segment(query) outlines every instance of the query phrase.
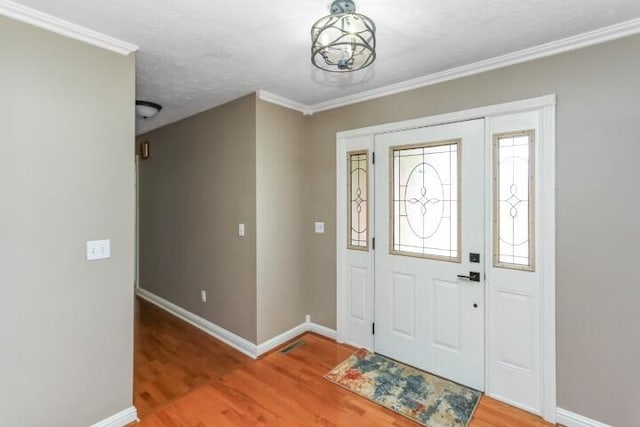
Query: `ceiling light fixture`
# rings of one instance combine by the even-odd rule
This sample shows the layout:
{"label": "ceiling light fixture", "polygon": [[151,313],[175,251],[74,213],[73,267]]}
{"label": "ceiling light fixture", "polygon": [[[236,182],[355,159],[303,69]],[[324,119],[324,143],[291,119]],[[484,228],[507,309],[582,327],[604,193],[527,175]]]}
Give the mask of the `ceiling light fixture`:
{"label": "ceiling light fixture", "polygon": [[159,104],[147,101],[140,100],[136,100],[136,114],[140,117],[144,119],[148,119],[156,115],[163,107]]}
{"label": "ceiling light fixture", "polygon": [[375,46],[376,42],[375,35],[375,24],[371,19],[363,15],[355,13],[355,3],[351,0],[335,0],[331,5],[331,14],[320,19],[312,26],[311,31],[312,44],[311,61],[317,67],[323,70],[334,72],[348,72],[360,70],[372,64],[376,57]]}

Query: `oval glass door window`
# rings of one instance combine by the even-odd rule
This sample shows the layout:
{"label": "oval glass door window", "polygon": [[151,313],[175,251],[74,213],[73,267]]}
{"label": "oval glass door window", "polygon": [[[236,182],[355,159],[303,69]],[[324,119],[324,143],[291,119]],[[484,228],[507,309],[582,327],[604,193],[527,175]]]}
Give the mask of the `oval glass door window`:
{"label": "oval glass door window", "polygon": [[393,254],[405,255],[456,262],[460,262],[460,140],[451,140],[426,143],[401,147],[391,147],[390,154],[392,176],[390,192],[391,198],[392,223],[390,232],[392,245],[389,251]]}

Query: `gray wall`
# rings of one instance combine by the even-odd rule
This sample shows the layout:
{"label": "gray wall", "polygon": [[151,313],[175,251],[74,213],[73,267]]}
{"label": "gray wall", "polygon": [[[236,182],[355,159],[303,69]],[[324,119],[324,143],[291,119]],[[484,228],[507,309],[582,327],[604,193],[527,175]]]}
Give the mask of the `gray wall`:
{"label": "gray wall", "polygon": [[613,425],[630,427],[637,425],[637,408],[640,403],[640,342],[637,327],[640,322],[640,286],[635,269],[640,238],[640,197],[638,171],[640,124],[640,35],[593,47],[317,114],[312,117],[304,147],[305,156],[314,160],[305,164],[305,224],[323,218],[327,223],[327,234],[320,238],[309,228],[304,229],[304,240],[308,302],[313,320],[329,327],[336,326],[335,157],[335,136],[338,131],[449,112],[554,93],[558,94],[557,117],[557,341],[558,403],[560,407]]}
{"label": "gray wall", "polygon": [[308,160],[303,151],[304,133],[307,119],[298,112],[258,100],[257,105],[256,171],[257,185],[257,255],[258,341],[260,343],[298,325],[304,321],[307,305],[304,296],[304,249],[302,245],[303,228],[309,225],[304,223],[303,207],[304,183],[300,178],[303,174]]}
{"label": "gray wall", "polygon": [[[151,158],[140,162],[139,173],[140,197],[140,286],[252,342],[256,343],[256,121],[255,94],[240,99],[161,128],[139,137],[150,142]],[[245,223],[246,237],[238,237],[238,223]],[[207,290],[207,303],[201,303],[200,290]]]}
{"label": "gray wall", "polygon": [[[302,189],[300,184],[302,144],[306,119],[299,113],[258,100],[254,94],[140,136],[138,140],[149,140],[151,148],[151,158],[140,163],[140,277],[141,287],[255,343],[261,343],[303,322],[306,310],[302,272]],[[246,238],[237,237],[237,224],[245,222]],[[200,299],[200,289],[208,290],[208,302],[202,303]]]}
{"label": "gray wall", "polygon": [[[0,338],[0,426],[87,426],[132,406],[134,237],[134,166],[131,145],[134,138],[134,56],[126,57],[11,20],[0,16]],[[86,240],[111,238],[112,259],[86,262]]]}

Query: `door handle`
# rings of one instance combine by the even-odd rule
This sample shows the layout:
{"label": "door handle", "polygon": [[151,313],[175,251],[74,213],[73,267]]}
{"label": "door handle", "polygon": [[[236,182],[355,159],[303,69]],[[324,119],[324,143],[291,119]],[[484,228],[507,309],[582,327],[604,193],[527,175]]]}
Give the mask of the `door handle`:
{"label": "door handle", "polygon": [[466,279],[470,281],[476,282],[480,282],[480,273],[478,272],[469,272],[469,275],[465,275],[459,274],[456,276],[461,279]]}

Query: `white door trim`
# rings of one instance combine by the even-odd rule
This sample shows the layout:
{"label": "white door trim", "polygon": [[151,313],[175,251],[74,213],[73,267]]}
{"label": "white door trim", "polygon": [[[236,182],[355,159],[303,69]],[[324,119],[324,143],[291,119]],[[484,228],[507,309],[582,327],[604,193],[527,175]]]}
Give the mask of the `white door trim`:
{"label": "white door trim", "polygon": [[556,386],[556,225],[555,221],[556,199],[556,181],[555,177],[556,165],[555,118],[556,114],[555,99],[554,95],[554,103],[546,106],[542,109],[541,126],[541,136],[544,143],[541,153],[541,212],[541,236],[540,241],[541,279],[543,283],[541,301],[541,357],[542,375],[541,400],[543,404],[543,419],[555,423],[557,415]]}
{"label": "white door trim", "polygon": [[135,159],[135,199],[135,265],[134,288],[136,290],[140,288],[140,163],[141,159],[139,154],[135,154]]}
{"label": "white door trim", "polygon": [[[346,171],[340,166],[343,162],[344,148],[348,140],[357,137],[370,137],[372,142],[374,134],[379,134],[480,118],[489,119],[496,116],[536,110],[540,111],[542,149],[540,153],[541,179],[541,197],[539,201],[541,210],[540,227],[540,247],[539,268],[544,285],[540,299],[540,341],[541,397],[542,406],[540,414],[546,420],[555,424],[557,415],[556,396],[556,325],[555,302],[556,277],[555,270],[555,114],[556,96],[553,94],[544,96],[506,103],[487,106],[410,120],[345,131],[337,133],[336,161],[337,169],[337,211],[336,243],[337,249],[337,342],[344,342],[345,284],[344,262],[346,255],[344,240],[346,225]],[[486,394],[491,395],[491,379],[489,375],[490,370],[486,369]],[[486,304],[490,304],[489,291],[491,286],[486,286]],[[355,343],[372,349],[373,340],[367,343]],[[491,135],[488,134],[486,143],[491,144]],[[484,350],[488,352],[490,346],[486,345]],[[485,264],[491,257],[485,256]],[[484,360],[490,360],[488,353]],[[492,332],[487,330],[486,337]],[[370,315],[373,320],[373,311]]]}
{"label": "white door trim", "polygon": [[375,135],[376,134],[406,130],[423,127],[468,120],[529,111],[556,105],[556,95],[552,94],[523,100],[475,108],[409,120],[372,126],[356,129],[338,132],[336,135],[338,141],[357,136]]}

